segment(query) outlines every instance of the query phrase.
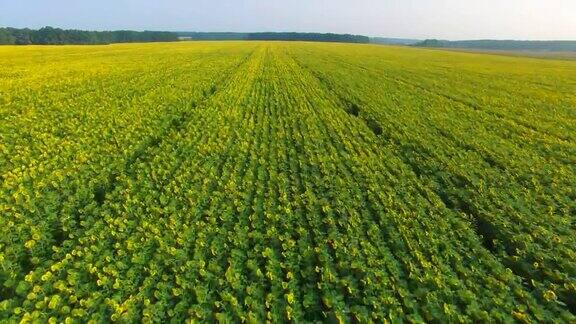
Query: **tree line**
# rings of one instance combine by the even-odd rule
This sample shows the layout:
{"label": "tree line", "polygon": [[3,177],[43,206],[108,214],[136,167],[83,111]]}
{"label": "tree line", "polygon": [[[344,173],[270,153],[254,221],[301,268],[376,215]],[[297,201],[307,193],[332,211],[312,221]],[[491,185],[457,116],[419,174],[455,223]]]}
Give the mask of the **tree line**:
{"label": "tree line", "polygon": [[8,28],[0,28],[0,44],[23,45],[37,44],[42,45],[55,44],[102,44],[136,42],[166,42],[190,39],[191,40],[260,40],[293,41],[331,42],[354,43],[370,43],[370,38],[365,36],[346,34],[322,33],[276,32],[241,33],[227,32],[169,32],[147,31],[140,32],[127,30],[109,31],[91,31],[45,27],[37,30],[26,28],[22,29],[6,27]]}
{"label": "tree line", "polygon": [[0,28],[0,44],[23,45],[37,44],[42,45],[55,44],[106,44],[117,43],[140,42],[163,42],[178,41],[178,35],[171,32],[145,31],[140,32],[127,30],[109,31],[95,31],[71,30],[49,27],[45,27],[35,30],[26,28],[22,29],[14,28]]}
{"label": "tree line", "polygon": [[309,33],[287,32],[267,32],[245,33],[221,32],[179,32],[177,33],[182,39],[199,40],[262,40],[285,41],[302,41],[325,42],[361,43],[370,43],[370,38],[365,36],[345,34],[323,33]]}
{"label": "tree line", "polygon": [[414,46],[422,47],[445,48],[475,49],[494,50],[507,50],[512,51],[516,50],[529,51],[552,51],[569,52],[576,51],[576,41],[528,41],[506,40],[478,40],[456,41],[450,41],[433,39],[429,39],[416,44]]}

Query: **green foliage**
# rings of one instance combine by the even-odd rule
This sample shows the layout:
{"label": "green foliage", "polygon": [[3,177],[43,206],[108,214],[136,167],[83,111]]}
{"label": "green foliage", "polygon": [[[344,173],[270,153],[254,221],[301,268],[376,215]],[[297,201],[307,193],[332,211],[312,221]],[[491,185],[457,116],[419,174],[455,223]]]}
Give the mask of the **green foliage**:
{"label": "green foliage", "polygon": [[365,36],[345,34],[321,33],[310,33],[288,32],[266,32],[246,33],[224,32],[178,32],[177,34],[185,39],[198,40],[262,40],[285,41],[301,41],[324,42],[362,43],[370,43],[370,38]]}
{"label": "green foliage", "polygon": [[411,43],[411,45],[422,47],[447,48],[473,49],[488,50],[519,51],[546,51],[569,52],[576,52],[576,41],[527,41],[505,40],[477,40],[451,41],[432,39],[428,39],[423,41]]}
{"label": "green foliage", "polygon": [[254,322],[575,322],[576,263],[574,229],[576,209],[576,134],[573,123],[576,103],[576,63],[370,46],[275,42],[216,42],[95,46],[0,47],[0,59],[0,273],[0,322]]}
{"label": "green foliage", "polygon": [[0,28],[0,44],[11,44],[24,45],[35,44],[44,45],[51,44],[55,45],[70,44],[104,44],[119,43],[142,42],[164,42],[177,41],[178,37],[175,33],[167,32],[145,31],[141,32],[133,31],[108,31],[98,32],[94,31],[66,30],[58,28],[48,27],[44,27],[38,30],[7,28]]}
{"label": "green foliage", "polygon": [[8,31],[8,30],[4,28],[0,28],[0,45],[4,45],[9,44],[7,45],[14,44],[15,44],[16,39],[13,34]]}

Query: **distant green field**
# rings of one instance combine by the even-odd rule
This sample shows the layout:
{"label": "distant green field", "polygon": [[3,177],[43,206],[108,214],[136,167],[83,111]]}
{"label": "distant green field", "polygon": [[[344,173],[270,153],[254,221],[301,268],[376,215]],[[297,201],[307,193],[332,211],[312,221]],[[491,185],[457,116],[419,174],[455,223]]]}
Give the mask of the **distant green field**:
{"label": "distant green field", "polygon": [[373,45],[265,42],[187,42],[181,43],[92,46],[0,47],[0,322],[80,322],[284,322],[576,322],[576,62],[545,60]]}

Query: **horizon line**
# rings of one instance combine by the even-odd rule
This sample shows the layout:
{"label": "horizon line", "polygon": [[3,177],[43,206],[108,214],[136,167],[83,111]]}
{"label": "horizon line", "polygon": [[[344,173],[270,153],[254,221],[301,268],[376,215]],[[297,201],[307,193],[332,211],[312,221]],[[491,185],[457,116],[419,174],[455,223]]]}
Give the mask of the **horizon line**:
{"label": "horizon line", "polygon": [[132,29],[128,28],[108,29],[93,29],[61,27],[46,25],[38,28],[27,27],[0,26],[0,28],[28,29],[33,30],[38,30],[42,28],[49,27],[57,29],[68,30],[91,31],[99,32],[114,31],[133,31],[142,32],[146,31],[180,33],[228,33],[243,34],[266,33],[288,33],[311,34],[325,34],[344,35],[361,36],[373,38],[397,39],[419,41],[432,40],[456,42],[461,41],[509,41],[532,42],[572,42],[576,41],[576,38],[572,39],[559,38],[555,39],[543,39],[497,38],[499,37],[491,38],[482,37],[480,38],[472,38],[452,39],[436,37],[414,37],[388,36],[369,34],[346,33],[330,32],[308,31],[265,30],[261,31],[229,31],[231,30],[217,31],[187,30],[148,29]]}

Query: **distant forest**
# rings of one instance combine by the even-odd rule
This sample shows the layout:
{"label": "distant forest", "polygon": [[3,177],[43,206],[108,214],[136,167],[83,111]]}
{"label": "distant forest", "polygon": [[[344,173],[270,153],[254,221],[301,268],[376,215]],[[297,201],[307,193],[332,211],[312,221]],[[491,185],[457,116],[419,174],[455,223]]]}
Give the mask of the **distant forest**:
{"label": "distant forest", "polygon": [[566,52],[571,52],[576,51],[576,41],[527,41],[505,40],[482,40],[460,41],[449,41],[443,40],[429,39],[415,44],[414,46],[422,47],[441,48],[473,49],[492,50],[515,51],[543,51]]}
{"label": "distant forest", "polygon": [[218,32],[179,32],[177,33],[182,39],[199,40],[266,40],[289,41],[302,41],[325,42],[363,43],[370,43],[370,38],[366,36],[345,34],[321,33],[308,33],[286,32],[268,32],[246,33]]}
{"label": "distant forest", "polygon": [[101,44],[143,42],[169,42],[183,40],[262,40],[285,41],[335,42],[350,43],[369,43],[387,45],[405,45],[421,47],[440,48],[473,49],[513,51],[540,51],[563,52],[576,52],[576,41],[531,41],[497,40],[450,41],[433,39],[422,41],[411,39],[405,39],[370,37],[360,35],[325,33],[273,32],[240,33],[232,32],[191,32],[135,31],[126,30],[110,31],[89,31],[65,29],[46,27],[37,30],[25,28],[21,29],[8,27],[0,29],[0,45],[10,44],[17,45],[37,44],[41,45],[58,44]]}
{"label": "distant forest", "polygon": [[0,28],[0,44],[26,45],[35,44],[43,45],[74,44],[104,44],[138,42],[167,42],[183,40],[264,40],[299,41],[332,42],[357,43],[370,43],[370,38],[365,36],[344,34],[322,33],[269,32],[247,33],[219,32],[170,32],[148,31],[139,32],[126,30],[114,31],[94,31],[72,30],[49,27],[45,27],[38,30],[10,28]]}
{"label": "distant forest", "polygon": [[103,44],[118,43],[141,42],[163,42],[178,41],[177,34],[169,32],[145,31],[141,32],[124,30],[116,31],[94,31],[68,30],[57,28],[45,27],[38,30],[10,28],[0,28],[0,44],[26,45],[35,44],[43,45],[54,44]]}

